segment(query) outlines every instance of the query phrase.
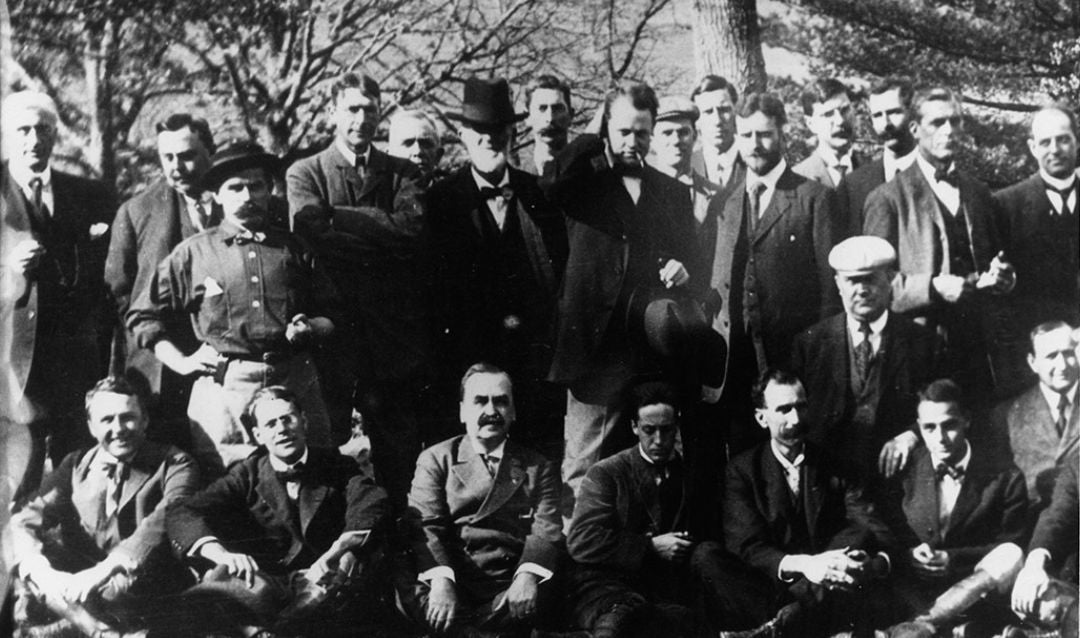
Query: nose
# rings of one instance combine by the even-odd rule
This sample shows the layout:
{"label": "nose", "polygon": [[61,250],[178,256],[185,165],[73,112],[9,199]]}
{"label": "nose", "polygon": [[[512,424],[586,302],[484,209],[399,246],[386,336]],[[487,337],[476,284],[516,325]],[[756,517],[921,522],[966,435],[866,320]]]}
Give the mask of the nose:
{"label": "nose", "polygon": [[791,410],[787,416],[787,421],[790,426],[798,425],[801,421],[801,415],[799,410]]}

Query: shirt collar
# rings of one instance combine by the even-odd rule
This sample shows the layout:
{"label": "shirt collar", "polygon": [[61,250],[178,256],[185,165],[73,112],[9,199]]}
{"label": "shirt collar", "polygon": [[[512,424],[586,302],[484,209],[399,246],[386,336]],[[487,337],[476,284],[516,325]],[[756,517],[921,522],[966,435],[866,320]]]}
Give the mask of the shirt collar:
{"label": "shirt collar", "polygon": [[[916,152],[916,161],[928,183],[935,187],[946,186],[956,188],[956,187],[945,182],[940,182],[935,178],[936,168],[920,153]],[[955,171],[955,160],[951,168]]]}
{"label": "shirt collar", "polygon": [[9,162],[8,165],[9,172],[16,183],[28,190],[30,189],[30,181],[36,177],[42,179],[42,188],[48,188],[51,183],[52,169],[50,163],[41,173],[35,173],[30,169],[14,163]]}
{"label": "shirt collar", "polygon": [[[869,325],[872,335],[880,335],[884,328],[888,319],[889,311],[886,309],[878,319],[870,322]],[[849,332],[853,335],[859,335],[860,321],[851,315],[846,315]]]}
{"label": "shirt collar", "polygon": [[721,153],[716,151],[714,147],[702,147],[702,154],[708,166],[714,166],[718,163],[722,165],[725,169],[729,169],[734,165],[738,152],[737,145],[733,143],[726,151]]}
{"label": "shirt collar", "polygon": [[[640,456],[647,464],[652,466],[656,466],[656,462],[650,457],[646,453],[639,442],[637,449]],[[670,466],[678,457],[678,453],[676,451],[675,454],[668,462],[666,466]]]}
{"label": "shirt collar", "polygon": [[893,155],[887,150],[882,155],[883,166],[887,173],[891,170],[890,175],[894,175],[899,172],[905,170],[915,162],[918,155],[917,149],[914,149],[907,154],[897,157]]}
{"label": "shirt collar", "polygon": [[1045,183],[1059,190],[1066,190],[1071,188],[1076,181],[1076,177],[1075,173],[1064,179],[1056,178],[1048,174],[1042,169],[1040,167],[1039,174],[1040,176]]}
{"label": "shirt collar", "polygon": [[478,456],[485,456],[494,457],[500,460],[504,459],[504,450],[506,443],[505,439],[493,450],[489,451],[484,448],[471,437],[468,437],[473,450]]}
{"label": "shirt collar", "polygon": [[[965,441],[966,449],[964,455],[958,462],[951,464],[954,467],[966,473],[967,468],[970,462],[972,454],[972,447],[969,441]],[[942,464],[947,462],[946,460],[937,458],[931,453],[931,459],[935,468]]]}
{"label": "shirt collar", "polygon": [[789,461],[778,447],[775,440],[770,440],[770,448],[774,456],[780,463],[786,472],[797,471],[805,461],[805,448],[793,461]]}
{"label": "shirt collar", "polygon": [[292,464],[288,464],[274,456],[273,454],[268,454],[268,458],[272,469],[276,472],[285,472],[299,465],[307,463],[309,455],[309,448],[306,447],[300,459]]}
{"label": "shirt collar", "polygon": [[509,185],[509,165],[504,170],[502,179],[500,181],[498,185],[492,184],[478,173],[474,167],[470,167],[470,171],[478,189],[489,188],[499,188],[503,186]]}
{"label": "shirt collar", "polygon": [[[349,149],[347,145],[339,137],[335,137],[335,145],[338,150],[345,158],[351,166],[356,166],[356,162],[358,155]],[[366,166],[370,165],[371,144],[369,143],[363,154],[365,167]]]}
{"label": "shirt collar", "polygon": [[844,166],[849,172],[853,168],[852,161],[852,149],[849,149],[843,156],[837,156],[831,147],[824,145],[820,145],[816,148],[816,152],[828,168],[832,169],[839,165]]}
{"label": "shirt collar", "polygon": [[[1049,388],[1040,382],[1039,388],[1047,402],[1051,408],[1051,413],[1056,417],[1061,394]],[[1080,386],[1080,382],[1072,384],[1074,385],[1063,394],[1069,399],[1070,407],[1076,409],[1077,390]]]}
{"label": "shirt collar", "polygon": [[757,176],[751,171],[747,172],[746,184],[747,192],[752,184],[756,182],[760,182],[764,184],[769,191],[774,190],[779,179],[787,167],[786,160],[783,158],[767,173],[761,176]]}

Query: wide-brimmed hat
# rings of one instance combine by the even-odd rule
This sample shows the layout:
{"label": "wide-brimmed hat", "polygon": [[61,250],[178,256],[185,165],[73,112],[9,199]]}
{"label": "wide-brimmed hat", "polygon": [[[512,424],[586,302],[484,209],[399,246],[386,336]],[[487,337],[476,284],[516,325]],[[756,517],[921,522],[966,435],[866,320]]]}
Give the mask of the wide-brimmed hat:
{"label": "wide-brimmed hat", "polygon": [[720,387],[724,380],[727,355],[727,345],[722,336],[712,329],[711,322],[700,302],[685,292],[654,287],[638,287],[633,290],[628,301],[625,320],[628,334],[646,346],[648,350],[662,359],[681,362],[686,367],[693,368],[692,372],[698,380],[712,387]]}
{"label": "wide-brimmed hat", "polygon": [[505,79],[499,78],[485,79],[473,77],[465,80],[462,105],[460,113],[451,113],[445,116],[449,119],[471,124],[493,126],[512,124],[525,118],[526,114],[515,113],[511,98],[509,85]]}
{"label": "wide-brimmed hat", "polygon": [[205,191],[216,191],[230,177],[239,172],[252,168],[262,168],[272,174],[276,173],[279,166],[279,161],[277,157],[268,153],[257,143],[246,140],[235,140],[228,143],[212,156],[210,167],[202,177],[201,185]]}

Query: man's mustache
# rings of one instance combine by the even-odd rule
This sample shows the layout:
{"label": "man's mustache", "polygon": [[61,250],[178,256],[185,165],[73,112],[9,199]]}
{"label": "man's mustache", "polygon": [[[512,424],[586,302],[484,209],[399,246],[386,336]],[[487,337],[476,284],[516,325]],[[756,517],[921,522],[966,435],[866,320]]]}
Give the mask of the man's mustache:
{"label": "man's mustache", "polygon": [[506,422],[501,415],[497,414],[492,415],[484,414],[479,417],[478,422],[478,426],[495,425],[502,425]]}

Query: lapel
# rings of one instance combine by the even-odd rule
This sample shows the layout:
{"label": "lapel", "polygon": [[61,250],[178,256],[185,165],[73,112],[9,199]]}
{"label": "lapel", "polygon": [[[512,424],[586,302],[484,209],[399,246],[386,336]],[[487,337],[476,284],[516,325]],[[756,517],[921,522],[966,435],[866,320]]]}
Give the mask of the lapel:
{"label": "lapel", "polygon": [[1025,447],[1032,449],[1042,448],[1044,450],[1051,448],[1056,450],[1056,461],[1061,459],[1068,449],[1076,447],[1076,439],[1078,410],[1074,409],[1064,436],[1059,437],[1056,431],[1056,416],[1043,395],[1040,387],[1038,383],[1025,395],[1020,399],[1024,404],[1021,408],[1025,427],[1021,430],[1025,439],[1031,443]]}
{"label": "lapel", "polygon": [[144,447],[134,459],[130,465],[128,475],[124,483],[117,511],[121,511],[125,508],[135,495],[139,493],[156,470],[158,463],[157,457]]}
{"label": "lapel", "polygon": [[321,481],[316,485],[302,485],[299,493],[298,504],[298,511],[300,518],[300,528],[302,533],[306,534],[309,526],[316,515],[327,495],[329,488],[326,484]]}
{"label": "lapel", "polygon": [[652,524],[652,529],[664,532],[661,528],[662,518],[658,487],[655,480],[655,469],[642,458],[639,448],[635,444],[631,458],[631,462],[634,469],[632,475],[635,479],[633,485],[637,492],[637,502],[643,503],[645,512]]}
{"label": "lapel", "polygon": [[[950,274],[950,259],[948,242],[944,240],[946,233],[944,222],[938,201],[930,185],[927,181],[917,161],[899,174],[894,178],[902,184],[907,184],[912,202],[910,222],[920,229],[920,233],[928,243],[940,249],[941,269],[942,274]],[[932,235],[932,230],[926,227],[927,221],[936,228],[938,240],[934,241]]]}
{"label": "lapel", "polygon": [[808,443],[804,450],[803,475],[804,479],[801,496],[804,500],[804,505],[807,527],[812,542],[816,546],[818,541],[817,524],[822,507],[823,495],[819,472],[819,461],[816,457],[816,452]]}
{"label": "lapel", "polygon": [[72,478],[72,504],[77,512],[82,523],[83,528],[92,532],[98,529],[103,513],[104,498],[107,493],[107,478],[104,472],[92,472],[93,462],[97,455],[98,447],[94,447],[82,456],[74,468]]}
{"label": "lapel", "polygon": [[455,477],[459,485],[455,491],[460,499],[470,503],[478,501],[482,504],[473,517],[474,522],[478,517],[492,491],[493,481],[482,458],[474,451],[470,440],[466,434],[460,438],[456,451],[456,456],[450,469],[450,473]]}
{"label": "lapel", "polygon": [[761,447],[759,462],[759,469],[762,485],[764,502],[769,505],[767,509],[777,512],[782,520],[790,520],[793,508],[789,488],[778,460],[774,456],[769,442],[765,442]]}
{"label": "lapel", "polygon": [[390,169],[388,156],[372,146],[369,155],[366,173],[366,179],[363,179],[361,188],[357,198],[362,201],[378,188],[380,184],[390,178]]}
{"label": "lapel", "polygon": [[936,544],[941,537],[937,483],[931,458],[923,446],[916,449],[910,470],[905,477],[905,496],[903,506],[905,517],[910,528],[925,542]]}
{"label": "lapel", "polygon": [[903,331],[898,327],[900,319],[896,313],[890,311],[889,317],[882,331],[882,338],[877,357],[880,363],[881,377],[881,388],[894,388],[894,381],[898,375],[898,371],[904,369],[907,360],[908,344]]}
{"label": "lapel", "polygon": [[[1072,408],[1072,413],[1066,427],[1066,429],[1059,441],[1055,462],[1060,463],[1067,456],[1075,451],[1080,443],[1080,407],[1074,404]],[[1074,401],[1080,398],[1080,394],[1075,396]]]}
{"label": "lapel", "polygon": [[953,533],[962,528],[981,500],[981,495],[987,484],[994,477],[990,473],[990,468],[983,468],[982,458],[972,446],[972,455],[953,509],[946,529],[943,535],[943,541],[948,542]]}
{"label": "lapel", "polygon": [[1026,205],[1023,210],[1024,214],[1037,219],[1041,219],[1049,215],[1052,210],[1052,205],[1046,193],[1046,187],[1038,172],[1028,179],[1028,186],[1025,190]]}
{"label": "lapel", "polygon": [[831,347],[826,348],[829,358],[828,362],[822,362],[833,372],[829,376],[833,387],[837,389],[842,395],[847,393],[850,383],[851,372],[849,362],[849,353],[850,345],[846,322],[847,315],[842,313],[832,318],[827,327],[826,338]]}
{"label": "lapel", "polygon": [[264,455],[257,460],[257,482],[255,486],[255,490],[280,518],[285,522],[296,538],[302,538],[302,534],[295,516],[292,515],[289,498],[285,487],[278,479],[269,461],[268,456]]}
{"label": "lapel", "polygon": [[[479,520],[498,511],[524,484],[526,479],[526,473],[523,461],[516,449],[508,439],[503,449],[504,455],[500,462],[493,484],[480,508],[473,520]],[[478,455],[474,455],[476,461],[482,468],[484,473],[487,474],[486,465]]]}
{"label": "lapel", "polygon": [[344,200],[351,206],[358,206],[364,187],[364,181],[359,175],[354,167],[337,148],[336,142],[331,142],[330,146],[325,152],[325,158],[329,165],[328,175],[337,175],[340,184],[344,186],[345,193],[342,194]]}
{"label": "lapel", "polygon": [[462,211],[467,211],[469,225],[473,239],[478,243],[484,243],[484,226],[489,223],[494,224],[494,219],[484,201],[480,200],[479,188],[472,173],[471,165],[467,164],[459,172],[454,188],[456,198],[459,200],[457,208]]}
{"label": "lapel", "polygon": [[788,166],[778,180],[775,190],[767,208],[759,220],[757,226],[757,232],[752,243],[757,244],[792,206],[796,198],[795,185],[795,175]]}

